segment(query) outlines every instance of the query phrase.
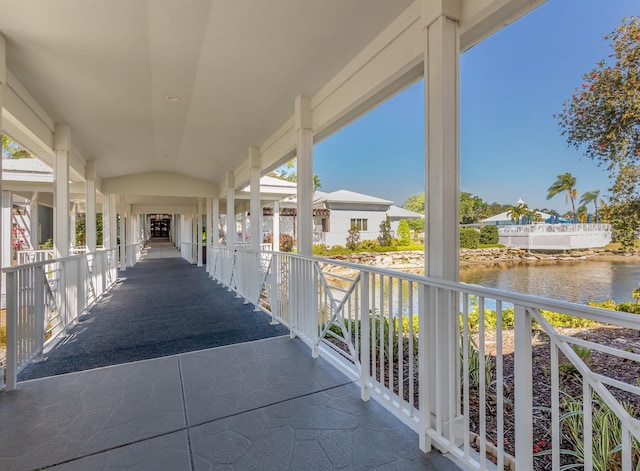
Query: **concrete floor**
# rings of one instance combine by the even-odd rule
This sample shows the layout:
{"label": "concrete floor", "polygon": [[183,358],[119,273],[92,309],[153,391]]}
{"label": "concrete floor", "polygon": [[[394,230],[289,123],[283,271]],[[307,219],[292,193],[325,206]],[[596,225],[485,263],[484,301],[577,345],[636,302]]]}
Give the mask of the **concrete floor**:
{"label": "concrete floor", "polygon": [[[313,359],[307,345],[286,335],[221,347],[205,349],[20,382],[16,391],[0,393],[0,470],[221,470],[446,470],[459,469],[450,460],[436,452],[424,454],[418,450],[418,436],[373,400],[366,402],[360,401],[359,388],[323,359]],[[89,323],[84,330],[96,328],[97,324]],[[114,299],[122,296],[115,290]]]}

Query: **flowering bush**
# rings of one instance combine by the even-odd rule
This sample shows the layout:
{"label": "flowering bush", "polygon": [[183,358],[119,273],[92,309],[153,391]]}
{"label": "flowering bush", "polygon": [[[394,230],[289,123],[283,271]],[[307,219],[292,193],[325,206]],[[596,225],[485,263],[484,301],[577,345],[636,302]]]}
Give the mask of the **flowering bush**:
{"label": "flowering bush", "polygon": [[28,245],[26,241],[26,235],[27,229],[23,227],[17,226],[12,226],[12,240],[11,242],[13,251],[21,250],[27,247]]}

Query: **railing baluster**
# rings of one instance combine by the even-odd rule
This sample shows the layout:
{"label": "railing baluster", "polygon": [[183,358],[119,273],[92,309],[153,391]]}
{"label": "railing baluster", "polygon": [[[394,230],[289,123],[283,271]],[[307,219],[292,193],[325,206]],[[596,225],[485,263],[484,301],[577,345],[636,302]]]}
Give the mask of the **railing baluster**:
{"label": "railing baluster", "polygon": [[533,421],[531,412],[533,407],[532,388],[532,375],[531,316],[528,310],[522,305],[515,305],[514,350],[515,423],[515,451],[516,469],[531,469],[533,456],[532,448],[533,438]]}
{"label": "railing baluster", "polygon": [[496,301],[496,369],[497,423],[497,447],[498,451],[497,462],[498,471],[504,469],[504,386],[503,361],[502,314],[502,301]]}
{"label": "railing baluster", "polygon": [[479,366],[478,370],[479,380],[479,429],[480,451],[480,465],[481,469],[486,469],[487,461],[487,442],[486,419],[486,371],[485,348],[485,318],[484,297],[479,297],[478,346],[478,352]]}

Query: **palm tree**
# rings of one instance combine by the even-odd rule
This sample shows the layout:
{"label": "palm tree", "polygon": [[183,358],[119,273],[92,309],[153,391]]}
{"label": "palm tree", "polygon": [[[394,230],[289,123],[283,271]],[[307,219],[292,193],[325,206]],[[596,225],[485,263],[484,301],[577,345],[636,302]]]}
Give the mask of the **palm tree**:
{"label": "palm tree", "polygon": [[592,191],[584,192],[580,200],[580,204],[586,205],[593,202],[595,210],[594,216],[596,220],[599,220],[598,202],[600,190],[596,190]]}
{"label": "palm tree", "polygon": [[525,203],[520,203],[514,206],[507,212],[507,216],[509,216],[513,222],[519,223],[519,222],[523,216],[528,215],[531,211]]}
{"label": "palm tree", "polygon": [[566,192],[566,202],[571,201],[573,212],[573,214],[576,214],[575,200],[578,194],[577,190],[574,188],[576,183],[576,178],[569,173],[563,173],[565,174],[558,175],[556,181],[548,188],[547,201],[559,193]]}

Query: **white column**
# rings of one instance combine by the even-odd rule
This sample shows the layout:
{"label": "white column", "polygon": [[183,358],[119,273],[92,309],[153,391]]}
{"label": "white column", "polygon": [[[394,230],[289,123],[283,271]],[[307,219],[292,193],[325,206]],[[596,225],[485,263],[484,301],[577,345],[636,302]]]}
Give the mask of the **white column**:
{"label": "white column", "polygon": [[[0,33],[0,135],[3,135],[3,127],[2,112],[4,101],[4,89],[6,81],[6,44],[4,36]],[[3,272],[0,277],[1,307],[6,308],[6,278]],[[11,228],[11,223],[10,219],[7,219],[4,214],[0,214],[0,238],[3,239],[2,235],[6,230],[7,226]],[[1,241],[0,244],[0,263],[4,260],[7,249]],[[1,176],[2,174],[2,159],[0,155],[0,191],[2,191],[3,185]],[[4,374],[4,370],[0,368],[0,374]],[[0,380],[0,384],[4,384],[2,380]],[[11,383],[12,379],[8,378]]]}
{"label": "white column", "polygon": [[227,201],[226,224],[226,244],[229,246],[234,246],[236,239],[236,230],[235,207],[235,181],[233,172],[227,171],[226,183],[227,187]]}
{"label": "white column", "polygon": [[213,239],[213,221],[212,217],[213,207],[213,198],[207,196],[206,201],[206,213],[205,217],[206,237],[206,269],[207,273],[211,273],[211,264],[212,260],[211,248],[213,245],[212,241]]}
{"label": "white column", "polygon": [[4,223],[2,228],[1,243],[2,247],[1,251],[2,255],[1,263],[3,268],[12,266],[12,225],[13,221],[12,212],[12,191],[2,190],[1,199],[2,206],[1,211],[1,218]]}
{"label": "white column", "polygon": [[203,254],[202,231],[202,225],[203,203],[202,198],[198,198],[197,202],[196,231],[196,235],[198,247],[197,262],[197,267],[203,267]]}
{"label": "white column", "polygon": [[246,224],[247,220],[247,212],[242,210],[241,215],[241,233],[240,242],[242,243],[246,242],[247,226]]}
{"label": "white column", "polygon": [[113,210],[110,205],[110,194],[102,194],[102,205],[103,237],[103,246],[106,250],[111,248],[110,215]]}
{"label": "white column", "polygon": [[260,198],[260,155],[258,146],[251,146],[249,149],[250,171],[250,247],[254,250],[259,250],[262,240],[262,236]]}
{"label": "white column", "polygon": [[86,162],[85,173],[86,213],[85,217],[86,245],[88,252],[95,252],[97,243],[96,226],[96,175],[95,160],[90,160]]}
{"label": "white column", "polygon": [[77,247],[76,238],[76,225],[78,212],[77,207],[78,207],[77,202],[71,202],[69,209],[69,220],[68,218],[69,225],[69,229],[70,249]]}
{"label": "white column", "polygon": [[126,256],[127,248],[126,250],[127,240],[127,230],[126,230],[128,223],[126,215],[125,195],[119,195],[119,207],[120,223],[119,227],[120,249],[120,271],[126,271]]}
{"label": "white column", "polygon": [[212,203],[213,203],[212,221],[213,227],[213,234],[212,243],[215,248],[219,245],[219,231],[220,209],[220,202],[219,198],[214,198]]}
{"label": "white column", "polygon": [[313,190],[313,140],[311,107],[309,97],[298,96],[295,101],[295,124],[297,135],[297,240],[297,253],[304,255],[312,255],[313,233],[313,217],[312,212]]}
{"label": "white column", "polygon": [[40,237],[39,230],[39,192],[33,192],[31,197],[29,206],[30,218],[29,244],[32,250],[36,250],[40,242],[39,237]]}
{"label": "white column", "polygon": [[273,206],[272,236],[272,251],[276,252],[280,250],[279,244],[280,230],[280,201],[274,201]]}
{"label": "white column", "polygon": [[[117,195],[113,194],[108,194],[109,202],[109,209],[110,207],[109,216],[109,236],[110,244],[108,248],[112,249],[117,247]],[[103,237],[106,231],[103,228]],[[103,223],[104,221],[104,215],[103,217]]]}
{"label": "white column", "polygon": [[[135,218],[132,214],[132,204],[125,204],[126,224],[126,237],[127,245],[134,244],[136,243],[136,229]],[[127,259],[129,268],[135,264],[135,249],[127,247],[126,254]]]}
{"label": "white column", "polygon": [[69,217],[69,157],[71,145],[70,126],[63,124],[57,124],[54,139],[54,157],[53,161],[54,187],[54,253],[56,258],[68,257],[69,253],[70,244]]}
{"label": "white column", "polygon": [[[426,173],[425,180],[426,208],[425,233],[426,274],[431,277],[458,281],[459,269],[459,95],[459,24],[460,4],[458,0],[423,0],[423,22],[425,46],[424,60],[426,128],[425,133],[425,165]],[[459,334],[459,326],[456,320],[459,309],[457,302],[448,300],[446,296],[435,296],[435,289],[429,289],[428,296],[419,318],[421,332],[429,333],[420,337],[420,347],[426,361],[421,362],[420,375],[421,401],[429,401],[430,409],[446,434],[453,425],[449,412],[455,410],[459,375],[456,369],[457,341]],[[420,434],[420,447],[426,451],[431,445],[423,429]],[[424,415],[421,422],[427,423]]]}

